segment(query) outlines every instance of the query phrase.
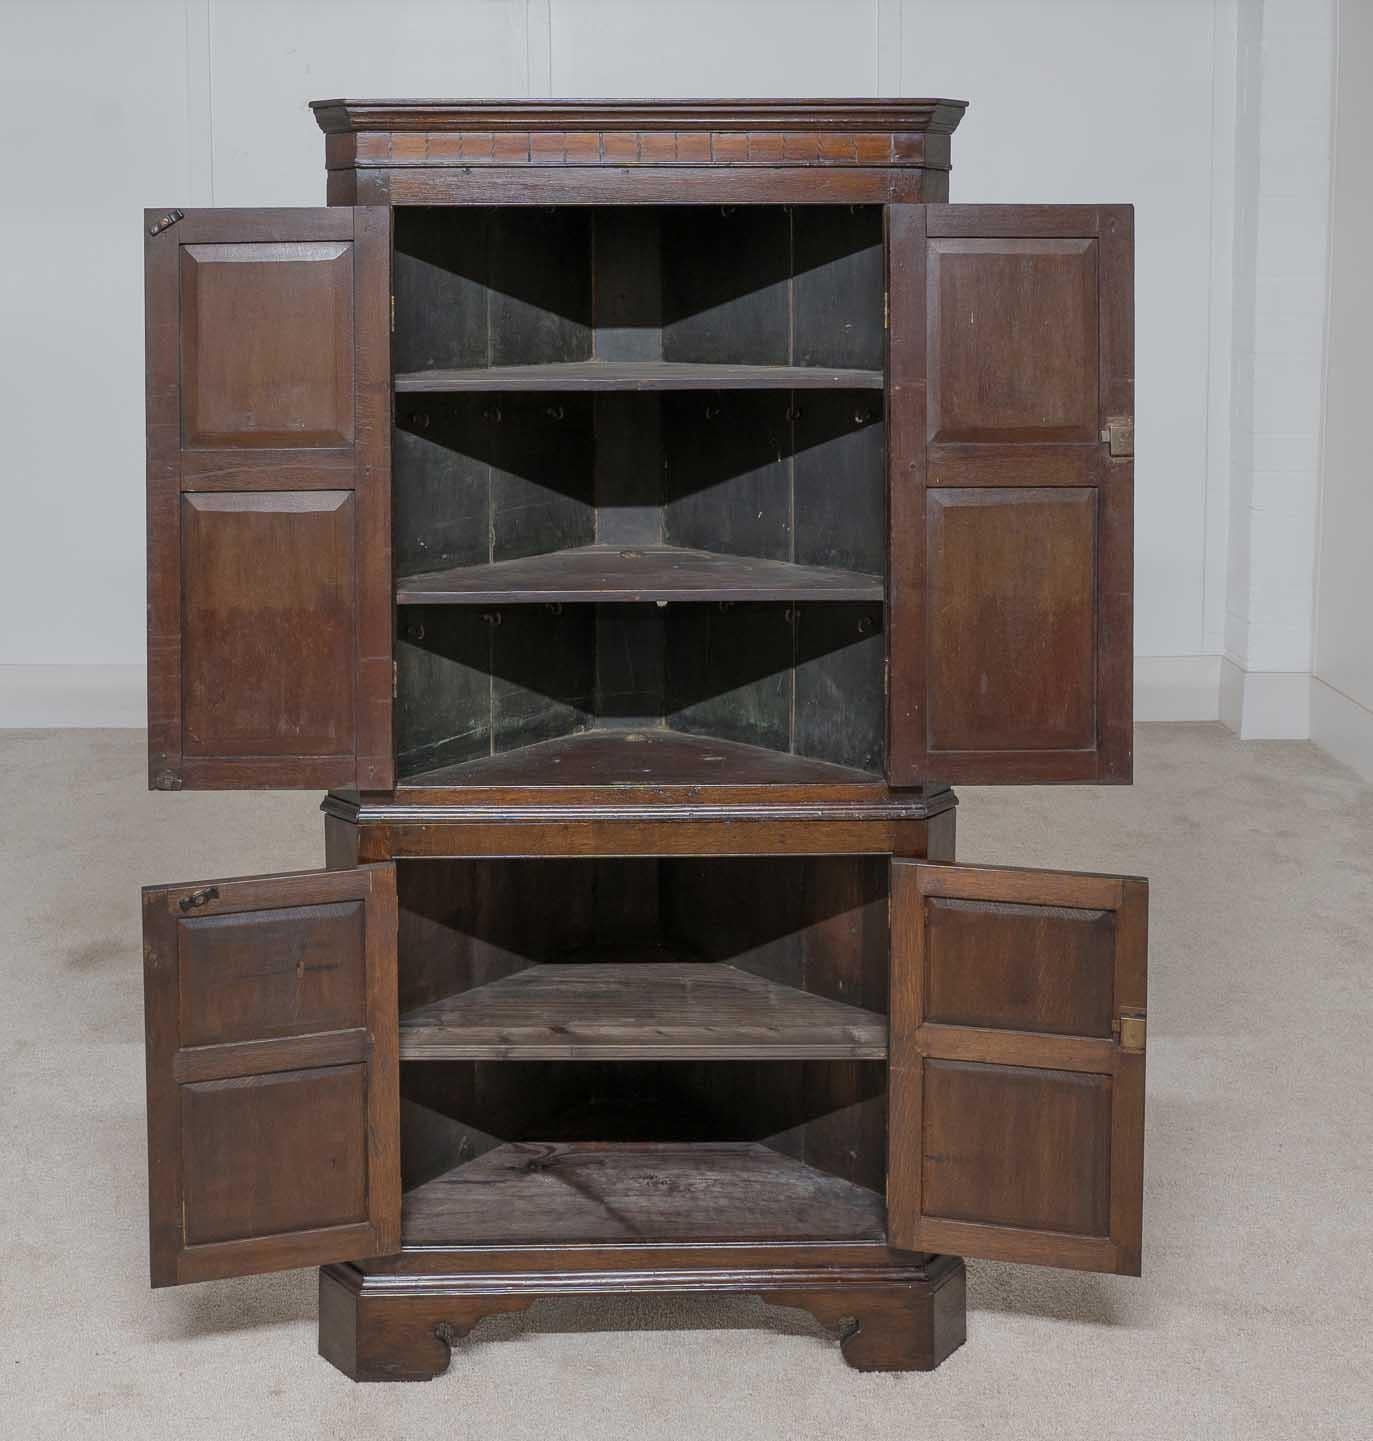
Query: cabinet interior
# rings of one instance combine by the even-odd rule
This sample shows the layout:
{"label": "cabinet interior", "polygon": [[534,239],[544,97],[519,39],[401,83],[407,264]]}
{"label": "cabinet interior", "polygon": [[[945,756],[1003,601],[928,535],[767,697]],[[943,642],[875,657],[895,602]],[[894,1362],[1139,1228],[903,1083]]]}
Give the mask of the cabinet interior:
{"label": "cabinet interior", "polygon": [[[796,758],[795,770],[766,756],[730,753],[740,779],[840,779],[806,763],[881,773],[883,753],[883,602],[886,582],[884,254],[880,206],[401,208],[395,214],[393,534],[397,595],[397,749],[402,784],[484,784],[496,758],[565,737],[575,756],[529,755],[530,779],[553,781],[582,764],[606,780],[635,780],[701,750],[684,741],[635,751],[619,745],[626,732],[668,731]],[[594,732],[599,761],[577,762],[575,738]],[[519,777],[508,757],[494,771]]]}
{"label": "cabinet interior", "polygon": [[715,858],[461,859],[398,862],[404,1233],[411,1244],[759,1238],[881,1239],[885,1152],[888,864],[884,856]]}

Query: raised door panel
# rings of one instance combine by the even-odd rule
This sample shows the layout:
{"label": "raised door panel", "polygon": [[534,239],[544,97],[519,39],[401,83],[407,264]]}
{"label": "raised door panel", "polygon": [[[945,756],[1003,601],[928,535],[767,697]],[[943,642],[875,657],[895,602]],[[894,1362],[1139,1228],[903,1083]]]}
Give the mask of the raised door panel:
{"label": "raised door panel", "polygon": [[396,951],[397,917],[394,866],[384,866],[147,889],[143,892],[149,1144],[151,1272],[156,1286],[387,1254],[399,1248],[400,1196]]}
{"label": "raised door panel", "polygon": [[[1096,719],[1094,702],[1096,506],[1091,490],[1032,487],[1011,492],[965,488],[931,491],[927,499],[928,674],[927,741],[932,756],[995,752],[1007,746],[1039,752],[1090,751],[1095,745]],[[976,678],[969,675],[970,652],[977,655]]]}
{"label": "raised door panel", "polygon": [[[1063,441],[1092,443],[1097,440],[1098,390],[1097,248],[1095,239],[929,237],[927,243],[930,367],[929,439],[936,444]],[[940,215],[927,213],[927,224],[937,225]]]}
{"label": "raised door panel", "polygon": [[353,441],[353,364],[354,352],[352,238],[325,242],[183,244],[180,248],[180,278],[183,333],[181,352],[182,436],[187,447],[288,448],[346,446]]}
{"label": "raised door panel", "polygon": [[892,1246],[1129,1274],[1139,1274],[1142,1201],[1147,884],[1131,878],[893,861],[888,1230]]}
{"label": "raised door panel", "polygon": [[1132,212],[1127,207],[897,206],[890,211],[891,567],[889,774],[894,784],[962,782],[1127,781],[1131,775],[1132,563]]}
{"label": "raised door panel", "polygon": [[355,501],[352,491],[188,493],[181,496],[183,758],[352,756],[355,736]]}
{"label": "raised door panel", "polygon": [[181,1094],[185,1221],[184,1246],[200,1260],[202,1246],[299,1233],[368,1227],[365,1127],[358,1123],[367,1106],[363,1066],[356,1064],[187,1084]]}
{"label": "raised door panel", "polygon": [[150,213],[147,241],[150,783],[155,787],[387,787],[393,784],[389,428],[390,217],[386,209],[335,209]]}

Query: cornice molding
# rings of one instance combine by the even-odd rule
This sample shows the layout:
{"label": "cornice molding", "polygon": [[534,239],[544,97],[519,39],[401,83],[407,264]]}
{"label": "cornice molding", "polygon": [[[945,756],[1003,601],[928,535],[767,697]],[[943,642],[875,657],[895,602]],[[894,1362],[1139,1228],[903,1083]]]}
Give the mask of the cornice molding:
{"label": "cornice molding", "polygon": [[630,99],[334,99],[310,101],[318,125],[324,133],[482,131],[791,131],[802,130],[952,134],[962,118],[967,102],[945,98],[721,99],[640,100]]}

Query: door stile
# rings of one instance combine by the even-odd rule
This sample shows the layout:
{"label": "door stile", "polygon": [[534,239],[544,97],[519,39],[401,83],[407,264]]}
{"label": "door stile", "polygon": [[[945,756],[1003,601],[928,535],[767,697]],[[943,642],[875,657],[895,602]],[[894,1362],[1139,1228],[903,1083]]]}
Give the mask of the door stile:
{"label": "door stile", "polygon": [[395,616],[395,591],[392,560],[391,475],[392,411],[391,302],[392,213],[389,207],[353,207],[356,277],[354,300],[356,341],[356,443],[357,544],[355,550],[357,613],[357,740],[356,785],[359,790],[392,790],[395,779],[395,756],[392,736]]}
{"label": "door stile", "polygon": [[925,602],[926,513],[925,508],[927,401],[926,290],[926,205],[896,204],[886,208],[888,355],[887,429],[888,435],[888,568],[887,665],[888,694],[887,741],[888,773],[896,784],[911,784],[917,774],[926,785],[937,783],[928,774],[924,743],[925,728],[926,653],[923,642],[897,647],[899,641],[923,637],[926,631]]}

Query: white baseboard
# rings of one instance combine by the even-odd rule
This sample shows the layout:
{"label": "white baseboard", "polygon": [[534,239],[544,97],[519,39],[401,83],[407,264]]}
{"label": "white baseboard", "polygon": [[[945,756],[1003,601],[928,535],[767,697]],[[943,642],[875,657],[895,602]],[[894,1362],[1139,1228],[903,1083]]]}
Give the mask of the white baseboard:
{"label": "white baseboard", "polygon": [[1136,656],[1134,664],[1134,720],[1139,721],[1213,721],[1219,719],[1220,655],[1184,655],[1180,656]]}
{"label": "white baseboard", "polygon": [[1311,739],[1338,760],[1354,769],[1365,779],[1373,780],[1373,711],[1355,701],[1317,677],[1312,677],[1311,694]]}
{"label": "white baseboard", "polygon": [[1311,735],[1311,676],[1307,673],[1247,671],[1227,657],[1222,657],[1220,666],[1219,719],[1243,739],[1308,739]]}
{"label": "white baseboard", "polygon": [[146,724],[146,671],[142,665],[0,665],[0,729],[69,727],[104,728],[143,728]]}

